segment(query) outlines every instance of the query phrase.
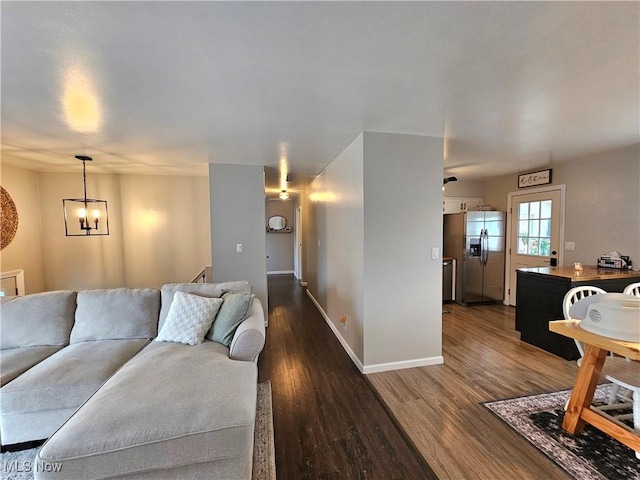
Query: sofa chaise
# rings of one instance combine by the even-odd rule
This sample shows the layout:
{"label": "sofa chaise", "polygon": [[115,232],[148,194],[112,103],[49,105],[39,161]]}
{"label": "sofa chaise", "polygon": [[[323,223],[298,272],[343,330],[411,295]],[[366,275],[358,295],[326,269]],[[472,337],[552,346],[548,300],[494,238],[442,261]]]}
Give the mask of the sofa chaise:
{"label": "sofa chaise", "polygon": [[244,281],[215,284],[172,284],[156,289],[123,289],[49,292],[2,300],[1,321],[2,333],[0,407],[0,440],[5,445],[48,438],[37,456],[34,471],[36,479],[140,478],[210,478],[239,479],[251,477],[257,382],[257,358],[265,342],[264,312],[258,299],[251,295],[251,286]]}

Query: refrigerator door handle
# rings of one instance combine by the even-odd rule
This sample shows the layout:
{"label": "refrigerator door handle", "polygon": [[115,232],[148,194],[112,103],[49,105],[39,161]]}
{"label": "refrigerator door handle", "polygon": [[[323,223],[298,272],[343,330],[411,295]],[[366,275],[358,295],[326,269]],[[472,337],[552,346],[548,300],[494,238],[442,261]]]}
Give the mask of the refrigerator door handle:
{"label": "refrigerator door handle", "polygon": [[484,228],[482,236],[483,242],[482,262],[485,267],[487,265],[488,257],[488,249],[489,245],[488,234],[488,230]]}

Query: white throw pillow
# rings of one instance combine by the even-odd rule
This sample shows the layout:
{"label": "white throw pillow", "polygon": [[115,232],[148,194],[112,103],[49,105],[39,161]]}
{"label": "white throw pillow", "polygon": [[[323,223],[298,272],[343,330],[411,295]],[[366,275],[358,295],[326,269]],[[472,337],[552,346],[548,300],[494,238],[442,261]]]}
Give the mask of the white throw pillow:
{"label": "white throw pillow", "polygon": [[178,291],[175,294],[172,302],[165,322],[155,341],[176,342],[191,345],[197,345],[203,342],[205,335],[210,328],[219,309],[223,301],[221,298],[212,298],[202,297]]}

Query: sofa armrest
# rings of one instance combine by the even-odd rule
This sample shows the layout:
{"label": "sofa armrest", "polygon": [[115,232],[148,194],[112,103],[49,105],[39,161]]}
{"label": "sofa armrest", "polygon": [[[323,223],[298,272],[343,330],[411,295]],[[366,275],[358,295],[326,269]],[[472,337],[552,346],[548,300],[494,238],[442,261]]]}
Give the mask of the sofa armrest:
{"label": "sofa armrest", "polygon": [[264,315],[262,304],[257,297],[254,297],[252,304],[252,309],[250,314],[237,328],[230,346],[229,357],[234,360],[252,361],[257,362],[258,356],[265,344],[266,334]]}

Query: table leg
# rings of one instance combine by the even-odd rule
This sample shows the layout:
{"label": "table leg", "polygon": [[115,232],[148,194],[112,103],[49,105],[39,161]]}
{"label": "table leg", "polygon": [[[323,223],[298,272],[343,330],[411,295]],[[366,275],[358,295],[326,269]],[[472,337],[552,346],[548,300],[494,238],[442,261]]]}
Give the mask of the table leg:
{"label": "table leg", "polygon": [[582,359],[568,406],[563,420],[562,427],[571,434],[577,434],[581,433],[584,427],[584,421],[580,419],[583,408],[589,409],[591,405],[593,397],[605,359],[607,355],[607,351],[591,345],[587,345],[585,354]]}

